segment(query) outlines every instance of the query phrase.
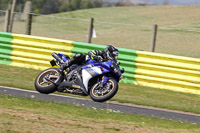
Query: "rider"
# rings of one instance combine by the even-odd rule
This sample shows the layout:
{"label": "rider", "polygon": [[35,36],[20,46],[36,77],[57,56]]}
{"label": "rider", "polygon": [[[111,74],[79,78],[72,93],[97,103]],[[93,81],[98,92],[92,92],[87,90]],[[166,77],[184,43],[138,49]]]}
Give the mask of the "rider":
{"label": "rider", "polygon": [[111,45],[106,45],[108,46],[104,49],[106,50],[101,50],[89,51],[88,54],[89,58],[93,59],[94,60],[101,61],[105,60],[109,60],[113,58],[116,58],[118,55],[118,49],[115,47]]}
{"label": "rider", "polygon": [[[100,61],[107,60],[111,60],[112,58],[116,58],[118,55],[118,49],[115,47],[111,45],[107,45],[107,46],[104,50],[100,50],[90,51],[88,53],[89,58],[93,59],[94,60]],[[85,54],[81,53],[79,53],[77,54],[65,62],[60,68],[61,72],[62,71],[68,67],[69,67],[74,64],[78,64],[79,65],[83,64],[86,58]]]}

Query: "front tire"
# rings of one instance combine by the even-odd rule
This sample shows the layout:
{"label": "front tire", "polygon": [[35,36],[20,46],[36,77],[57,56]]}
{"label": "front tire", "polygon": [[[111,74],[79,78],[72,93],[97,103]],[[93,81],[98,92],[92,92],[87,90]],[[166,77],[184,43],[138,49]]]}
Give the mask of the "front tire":
{"label": "front tire", "polygon": [[[105,86],[104,86],[101,88],[96,89],[98,85],[98,83],[94,84],[92,88],[90,90],[90,95],[91,99],[98,102],[102,102],[106,101],[110,99],[117,93],[118,89],[118,83],[115,79],[111,78],[112,79],[109,79]],[[107,88],[108,86],[109,84],[109,88]]]}
{"label": "front tire", "polygon": [[[56,68],[49,68],[45,70],[40,73],[35,80],[35,84],[34,82],[36,90],[41,93],[47,94],[55,92],[57,89],[56,90],[56,86],[54,83],[57,83],[58,83],[62,81],[63,81],[63,76],[58,72]],[[50,80],[54,82],[53,84],[52,82],[51,82],[46,79],[50,79]]]}

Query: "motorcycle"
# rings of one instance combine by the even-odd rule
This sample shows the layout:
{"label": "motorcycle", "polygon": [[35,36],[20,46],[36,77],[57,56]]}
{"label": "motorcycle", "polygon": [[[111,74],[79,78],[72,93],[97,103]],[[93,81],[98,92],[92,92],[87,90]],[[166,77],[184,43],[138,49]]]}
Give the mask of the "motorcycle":
{"label": "motorcycle", "polygon": [[[69,67],[62,71],[61,72],[59,68],[52,67],[45,70],[40,73],[35,80],[35,87],[38,92],[46,94],[52,93],[56,91],[69,93],[87,96],[90,95],[90,96],[93,101],[102,102],[106,101],[110,99],[117,93],[118,89],[118,83],[122,78],[122,73],[124,73],[124,68],[120,69],[120,62],[119,62],[114,58],[111,59],[106,61],[98,61],[90,59],[86,60],[83,65],[73,65]],[[56,58],[49,62],[52,66],[56,66],[56,65],[61,67],[63,63],[70,59],[69,56],[63,54],[57,53],[52,53],[52,57]]]}

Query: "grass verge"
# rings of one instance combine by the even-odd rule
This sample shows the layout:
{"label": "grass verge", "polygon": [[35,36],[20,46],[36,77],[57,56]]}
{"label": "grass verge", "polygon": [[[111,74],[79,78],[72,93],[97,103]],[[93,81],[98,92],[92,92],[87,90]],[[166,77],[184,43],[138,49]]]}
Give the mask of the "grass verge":
{"label": "grass verge", "polygon": [[[126,84],[120,83],[119,85],[119,89],[118,93],[110,100],[123,103],[127,103],[141,105],[150,106],[169,109],[174,110],[178,110],[188,112],[199,113],[200,115],[200,96],[191,94],[176,92],[168,90],[164,90],[160,89],[145,87],[138,86],[134,86],[131,84]],[[20,88],[30,90],[35,90],[34,85],[34,81],[36,77],[40,72],[41,71],[31,69],[27,69],[23,68],[13,67],[6,65],[0,65],[0,74],[1,72],[0,81],[0,86],[6,86]],[[71,94],[58,93],[61,94],[65,95],[69,95]],[[86,98],[90,98],[88,97],[83,97]],[[74,96],[76,95],[71,95]]]}
{"label": "grass verge", "polygon": [[11,132],[17,133],[30,132],[39,133],[43,132],[62,133],[66,132],[69,133],[78,132],[85,133],[83,132],[92,133],[95,131],[97,133],[102,133],[106,132],[111,133],[115,133],[119,132],[128,133],[132,132],[139,133],[143,132],[152,133],[158,133],[162,132],[167,133],[177,132],[188,133],[196,133],[200,132],[200,124],[193,124],[163,119],[149,117],[132,114],[116,113],[103,110],[89,108],[66,104],[61,103],[49,102],[31,99],[25,98],[21,98],[10,96],[0,95],[0,125],[1,133],[6,133]]}

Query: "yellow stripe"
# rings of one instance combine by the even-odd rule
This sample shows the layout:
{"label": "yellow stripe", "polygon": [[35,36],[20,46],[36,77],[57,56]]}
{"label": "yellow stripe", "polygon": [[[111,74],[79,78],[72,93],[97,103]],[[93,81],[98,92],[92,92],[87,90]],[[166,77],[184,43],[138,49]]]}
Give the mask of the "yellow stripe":
{"label": "yellow stripe", "polygon": [[134,72],[137,74],[150,76],[154,77],[158,77],[168,79],[172,79],[176,80],[185,81],[191,82],[200,83],[200,77],[196,77],[184,75],[169,73],[165,72],[161,72],[149,70],[142,69],[138,69]]}
{"label": "yellow stripe", "polygon": [[150,87],[162,89],[164,89],[180,92],[193,94],[200,95],[200,90],[190,89],[176,86],[165,84],[157,82],[157,83],[145,81],[137,81],[133,83],[136,85],[145,86]]}
{"label": "yellow stripe", "polygon": [[[10,42],[14,45],[25,46],[25,47],[32,48],[37,48],[41,49],[55,51],[64,52],[68,52],[71,54],[68,56],[72,56],[72,52],[71,51],[73,48],[70,43],[69,45],[67,44],[66,46],[57,44],[52,44],[37,42],[27,41],[15,39],[14,39]],[[11,46],[14,48],[16,47]]]}
{"label": "yellow stripe", "polygon": [[47,55],[35,53],[32,53],[19,51],[13,50],[15,51],[11,52],[12,57],[13,56],[17,56],[27,58],[34,59],[45,60],[49,61],[52,60],[52,56],[51,55]]}
{"label": "yellow stripe", "polygon": [[68,40],[56,39],[44,37],[34,36],[30,35],[32,36],[27,35],[17,34],[12,34],[13,39],[23,40],[35,42],[38,42],[52,44],[50,43],[54,44],[54,43],[62,45],[69,44],[71,44],[72,47],[72,43],[73,41]]}
{"label": "yellow stripe", "polygon": [[40,65],[43,66],[50,66],[49,61],[40,60],[27,58],[19,57],[15,56],[11,56],[12,63],[17,62],[28,64],[26,63],[31,64],[39,65],[40,67]]}
{"label": "yellow stripe", "polygon": [[184,63],[188,62],[186,63],[199,64],[200,66],[200,59],[196,58],[185,57],[181,56],[173,55],[158,53],[143,51],[136,51],[136,54],[141,57],[156,58],[167,60],[171,60],[181,62],[186,62]]}
{"label": "yellow stripe", "polygon": [[172,67],[186,69],[191,70],[195,70],[200,71],[200,64],[193,64],[181,62],[178,62],[171,60],[172,61],[168,60],[156,59],[152,58],[138,57],[135,59],[136,61],[137,62],[151,64],[163,66]]}
{"label": "yellow stripe", "polygon": [[31,53],[42,53],[46,55],[51,55],[53,51],[54,52],[58,52],[60,51],[56,51],[48,49],[37,48],[24,46],[16,45],[12,45],[12,49],[16,50],[17,51],[23,51]]}
{"label": "yellow stripe", "polygon": [[136,65],[138,69],[144,69],[156,71],[161,71],[171,73],[176,73],[184,75],[194,76],[196,77],[200,77],[200,71],[192,70],[183,69],[170,67],[155,65],[151,64],[139,63],[135,63],[135,65]]}
{"label": "yellow stripe", "polygon": [[[14,50],[17,49],[28,50],[28,52],[34,51],[34,52],[38,51],[42,53],[47,52],[55,52],[53,51],[62,52],[66,52],[70,55],[67,56],[72,56],[72,51],[71,51],[73,48],[72,41],[57,39],[47,38],[43,37],[29,36],[27,35],[13,34],[13,40],[10,42],[13,44],[12,47]],[[39,49],[41,50],[38,50]]]}
{"label": "yellow stripe", "polygon": [[49,61],[53,59],[53,58],[51,55],[53,52],[65,54],[71,57],[72,57],[72,51],[71,51],[73,48],[72,42],[74,41],[69,41],[65,40],[48,38],[43,37],[29,36],[27,35],[13,34],[13,40],[10,42],[14,45],[11,46],[13,50],[11,54],[11,58],[12,62],[11,65],[16,66],[26,67],[30,68],[39,69],[49,67],[51,67],[49,63]]}
{"label": "yellow stripe", "polygon": [[198,75],[187,75],[187,73],[180,73],[175,71],[173,72],[165,71],[154,68],[152,69],[145,68],[138,66],[137,65],[137,69],[135,71],[136,74],[145,75],[154,77],[158,77],[168,79],[173,79],[177,80],[190,82],[195,83],[199,83],[200,85],[200,74]]}
{"label": "yellow stripe", "polygon": [[138,51],[136,52],[138,56],[136,59],[136,62],[143,63],[158,65],[162,66],[173,67],[185,69],[191,70],[195,70],[200,71],[200,59],[198,59],[186,57],[177,56],[164,54],[156,53],[142,51]]}
{"label": "yellow stripe", "polygon": [[20,67],[34,69],[39,70],[43,70],[48,68],[50,67],[41,66],[30,64],[22,63],[18,62],[14,62],[10,64],[11,66]]}
{"label": "yellow stripe", "polygon": [[[200,92],[200,84],[196,84],[182,81],[174,80],[170,79],[166,79],[153,77],[148,76],[140,75],[135,74],[134,77],[136,80],[136,82],[143,81],[147,82],[160,84],[167,85],[171,85],[176,86],[182,88],[192,89],[199,90]],[[161,86],[154,86],[155,88],[159,88]]]}

